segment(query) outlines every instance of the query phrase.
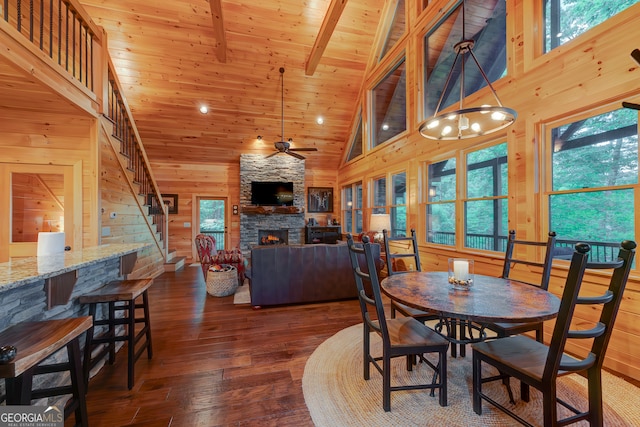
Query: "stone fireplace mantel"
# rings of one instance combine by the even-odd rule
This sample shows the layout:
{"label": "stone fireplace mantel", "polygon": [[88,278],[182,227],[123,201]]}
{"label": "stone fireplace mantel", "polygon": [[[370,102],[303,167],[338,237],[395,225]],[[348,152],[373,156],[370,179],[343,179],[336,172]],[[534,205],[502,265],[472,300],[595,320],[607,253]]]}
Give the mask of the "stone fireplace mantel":
{"label": "stone fireplace mantel", "polygon": [[[288,244],[304,244],[305,213],[305,161],[284,155],[279,155],[268,158],[264,155],[248,154],[241,154],[240,159],[240,204],[242,208],[240,215],[240,250],[247,251],[254,245],[259,245],[259,230],[274,230],[285,229],[288,233]],[[280,181],[293,182],[294,198],[292,207],[260,207],[251,205],[251,181]]]}

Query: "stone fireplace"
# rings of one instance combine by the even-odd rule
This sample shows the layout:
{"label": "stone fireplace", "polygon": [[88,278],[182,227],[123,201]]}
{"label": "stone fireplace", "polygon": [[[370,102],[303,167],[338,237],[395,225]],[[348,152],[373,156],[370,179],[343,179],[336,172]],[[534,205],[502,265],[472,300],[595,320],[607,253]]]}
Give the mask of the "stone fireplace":
{"label": "stone fireplace", "polygon": [[[305,216],[304,212],[305,202],[305,161],[287,155],[281,154],[268,158],[264,155],[248,154],[241,154],[240,159],[240,249],[246,253],[252,246],[260,244],[261,239],[260,230],[281,231],[286,232],[285,238],[288,244],[304,244]],[[243,211],[242,207],[251,206],[251,181],[276,181],[293,182],[293,192],[294,196],[293,205],[299,209],[300,213],[278,213],[273,209],[268,209],[268,214]]]}
{"label": "stone fireplace", "polygon": [[284,245],[288,244],[288,230],[284,229],[280,229],[276,230],[258,230],[258,245]]}

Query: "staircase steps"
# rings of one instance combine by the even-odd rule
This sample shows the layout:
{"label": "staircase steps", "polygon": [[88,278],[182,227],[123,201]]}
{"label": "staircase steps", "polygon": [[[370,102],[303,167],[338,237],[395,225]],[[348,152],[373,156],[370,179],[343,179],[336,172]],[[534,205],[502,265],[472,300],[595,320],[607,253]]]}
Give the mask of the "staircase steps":
{"label": "staircase steps", "polygon": [[164,265],[165,272],[175,272],[180,270],[184,267],[187,257],[183,256],[176,256],[176,251],[177,250],[173,249],[168,252],[167,260]]}

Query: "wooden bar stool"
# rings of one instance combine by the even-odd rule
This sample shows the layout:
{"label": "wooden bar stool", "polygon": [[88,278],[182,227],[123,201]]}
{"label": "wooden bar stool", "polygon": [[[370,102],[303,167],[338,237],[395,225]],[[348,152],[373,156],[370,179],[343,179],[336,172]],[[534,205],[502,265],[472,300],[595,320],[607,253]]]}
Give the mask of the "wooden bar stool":
{"label": "wooden bar stool", "polygon": [[[30,405],[33,399],[71,394],[72,398],[65,404],[64,413],[65,419],[74,411],[77,425],[88,426],[88,421],[85,396],[86,392],[79,341],[80,334],[91,329],[93,319],[88,316],[82,317],[20,323],[12,326],[0,333],[0,342],[17,348],[15,359],[0,365],[0,377],[6,380],[6,405]],[[54,373],[68,371],[70,372],[71,385],[32,389],[33,376]],[[63,348],[67,349],[68,362],[40,364],[46,359]]]}
{"label": "wooden bar stool", "polygon": [[[89,313],[93,318],[93,327],[89,330],[85,347],[84,372],[87,383],[91,370],[108,352],[109,356],[109,363],[113,364],[115,360],[115,343],[119,341],[126,341],[128,348],[128,388],[132,389],[134,382],[134,369],[135,363],[146,348],[148,360],[152,358],[152,345],[149,313],[148,290],[154,279],[142,279],[113,281],[93,292],[78,297],[81,304],[89,304]],[[108,304],[108,310],[102,313],[104,318],[96,319],[97,305],[102,303]],[[94,336],[94,330],[95,326],[107,326],[106,330],[98,336]],[[117,334],[116,329],[118,325],[124,325],[124,334]],[[101,344],[106,344],[96,354],[92,355],[94,348]],[[136,323],[142,323],[143,327],[136,333]],[[143,313],[142,317],[136,314],[136,309],[142,309]],[[116,317],[117,312],[124,312],[124,317]],[[138,347],[138,343],[144,338],[144,342]],[[140,297],[142,302],[135,303]]]}

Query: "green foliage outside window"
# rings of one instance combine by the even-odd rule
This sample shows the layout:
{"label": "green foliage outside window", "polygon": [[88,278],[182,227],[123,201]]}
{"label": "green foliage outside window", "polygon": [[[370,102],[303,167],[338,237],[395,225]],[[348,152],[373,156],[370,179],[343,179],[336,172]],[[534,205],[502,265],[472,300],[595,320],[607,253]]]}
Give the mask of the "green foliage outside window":
{"label": "green foliage outside window", "polygon": [[544,0],[545,27],[544,35],[545,47],[544,52],[547,52],[571,40],[636,3],[640,0]]}
{"label": "green foliage outside window", "polygon": [[552,180],[549,201],[550,229],[557,233],[559,239],[599,242],[619,242],[625,239],[635,239],[634,192],[638,182],[638,115],[635,110],[620,109],[583,120],[579,120],[553,129],[551,133],[552,169]]}

